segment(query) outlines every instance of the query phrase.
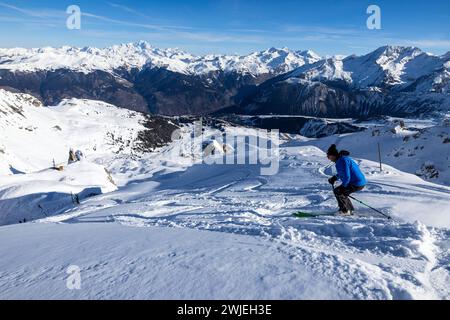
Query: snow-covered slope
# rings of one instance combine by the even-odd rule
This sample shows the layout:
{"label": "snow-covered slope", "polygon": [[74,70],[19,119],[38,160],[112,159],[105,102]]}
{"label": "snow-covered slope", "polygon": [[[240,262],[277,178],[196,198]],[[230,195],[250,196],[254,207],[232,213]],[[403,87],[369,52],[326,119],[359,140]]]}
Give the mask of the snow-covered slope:
{"label": "snow-covered slope", "polygon": [[73,99],[65,100],[55,107],[45,107],[36,99],[29,95],[13,93],[0,89],[0,149],[0,174],[11,174],[11,172],[30,172],[47,168],[53,165],[53,159],[58,164],[67,161],[69,148],[79,149],[83,151],[87,157],[94,155],[98,156],[104,153],[111,153],[119,150],[123,153],[132,153],[139,132],[145,130],[144,123],[145,119],[144,115],[123,109],[98,101]]}
{"label": "snow-covered slope", "polygon": [[[0,241],[9,245],[0,247],[0,297],[5,298],[83,298],[120,299],[140,298],[255,299],[448,299],[450,278],[448,267],[448,252],[450,188],[433,184],[389,166],[379,174],[376,162],[357,159],[369,182],[365,190],[356,197],[394,216],[391,222],[359,204],[357,217],[342,217],[324,216],[307,219],[292,218],[293,211],[300,210],[322,213],[333,211],[336,205],[326,177],[332,173],[323,151],[313,146],[302,146],[295,140],[280,145],[280,167],[277,175],[261,176],[259,165],[206,165],[185,152],[192,150],[190,134],[192,128],[182,128],[180,139],[156,153],[137,159],[110,157],[104,159],[104,163],[120,183],[118,191],[84,200],[81,205],[57,216],[45,217],[35,223],[1,227]],[[68,290],[66,286],[68,265],[80,267],[81,290]],[[227,128],[236,134],[248,136],[258,134],[254,129]],[[204,137],[221,136],[221,131],[205,128]],[[259,152],[258,147],[249,145],[249,152]]]}
{"label": "snow-covered slope", "polygon": [[65,165],[63,170],[48,169],[33,173],[2,176],[0,186],[0,225],[12,224],[16,224],[22,221],[30,221],[50,215],[55,215],[73,207],[77,200],[74,198],[76,194],[80,201],[88,197],[110,192],[116,190],[117,188],[112,178],[103,166],[85,161],[80,161],[69,165]]}
{"label": "snow-covered slope", "polygon": [[[273,242],[255,237],[178,228],[134,228],[112,223],[84,223],[80,224],[31,224],[1,228],[0,241],[9,245],[0,247],[0,299],[216,299],[343,299],[351,297],[350,293],[331,288],[320,274],[311,273],[308,268],[291,261],[298,258],[290,257]],[[66,270],[69,265],[80,266],[81,290],[69,290],[66,286],[67,277]]]}
{"label": "snow-covered slope", "polygon": [[215,71],[246,73],[256,76],[268,73],[278,74],[290,71],[307,63],[313,63],[321,58],[312,51],[292,51],[286,48],[280,49],[273,48],[243,56],[233,55],[216,55],[196,56],[177,49],[158,49],[143,41],[133,43],[116,45],[102,49],[89,47],[84,48],[68,47],[54,48],[50,47],[33,49],[16,48],[10,49],[0,49],[0,68],[15,71],[53,70],[64,68],[87,73],[96,70],[101,70],[111,72],[118,69],[123,68],[128,70],[132,68],[165,68],[171,71],[186,74],[203,74]]}
{"label": "snow-covered slope", "polygon": [[350,150],[355,157],[362,157],[375,161],[379,160],[378,149],[380,143],[382,162],[409,173],[418,175],[425,180],[450,186],[450,126],[448,120],[435,122],[428,120],[400,119],[389,119],[388,121],[360,123],[360,125],[369,127],[366,131],[349,134],[329,136],[321,139],[307,139],[302,145],[315,145],[325,150],[330,145],[334,143],[343,148]]}
{"label": "snow-covered slope", "polygon": [[[245,139],[245,164],[208,164],[203,162],[202,137],[191,138],[193,128],[188,123],[178,131],[178,139],[150,153],[138,154],[133,152],[133,139],[144,126],[145,116],[96,101],[68,99],[57,107],[43,107],[30,96],[0,91],[3,100],[0,104],[1,159],[15,168],[6,167],[8,175],[0,177],[0,223],[16,223],[0,229],[0,284],[0,298],[61,299],[133,299],[191,298],[206,299],[449,299],[450,276],[448,243],[450,223],[450,187],[436,184],[386,164],[380,173],[371,148],[378,134],[376,130],[312,140],[299,136],[285,135],[273,156],[280,169],[274,176],[261,175],[261,165],[250,165],[248,161],[256,155],[266,154],[264,137],[257,146],[254,139]],[[354,196],[392,216],[390,221],[356,202],[356,217],[342,217],[327,215],[304,219],[295,218],[291,214],[299,210],[322,214],[336,211],[336,201],[327,180],[333,171],[324,151],[330,142],[338,142],[339,148],[349,148],[368,180],[366,188]],[[412,126],[406,123],[406,127],[393,127],[379,132],[384,144],[395,139],[410,138],[404,143],[436,144],[444,127],[431,123],[414,141]],[[216,141],[220,147],[223,133],[256,138],[258,130],[227,125],[221,128],[204,125],[203,141]],[[61,154],[61,162],[65,162],[69,146],[85,151],[86,160],[66,166],[63,171],[49,169],[53,152]],[[80,269],[81,290],[69,290],[66,285],[69,265]],[[427,146],[442,160],[449,152]],[[71,193],[80,194],[80,204],[72,203]],[[207,157],[209,163],[222,157],[221,152]],[[368,155],[355,153],[365,142]],[[232,151],[241,149],[230,141],[226,141]],[[421,158],[426,153],[416,152],[414,157]]]}
{"label": "snow-covered slope", "polygon": [[[54,215],[74,206],[70,194],[77,195],[82,198],[115,190],[114,181],[98,159],[118,153],[131,156],[160,144],[158,132],[152,131],[146,127],[152,119],[142,114],[115,107],[104,102],[73,99],[63,101],[56,107],[45,107],[36,99],[26,94],[16,94],[0,89],[0,225],[16,223],[25,219],[29,221],[47,215]],[[69,148],[82,151],[86,158],[82,163],[68,164]],[[61,171],[55,170],[54,166],[61,167]],[[96,160],[100,164],[93,164]]]}
{"label": "snow-covered slope", "polygon": [[[72,99],[63,101],[58,107],[44,107],[37,99],[25,94],[16,94],[0,89],[0,172],[1,177],[0,188],[0,225],[32,220],[48,214],[55,214],[73,206],[71,193],[84,197],[111,191],[116,188],[108,172],[101,165],[86,162],[67,165],[69,148],[80,149],[91,160],[106,153],[110,154],[120,150],[124,154],[131,154],[139,133],[145,129],[143,115],[115,107],[102,102]],[[62,171],[53,170],[53,165],[62,166]]]}

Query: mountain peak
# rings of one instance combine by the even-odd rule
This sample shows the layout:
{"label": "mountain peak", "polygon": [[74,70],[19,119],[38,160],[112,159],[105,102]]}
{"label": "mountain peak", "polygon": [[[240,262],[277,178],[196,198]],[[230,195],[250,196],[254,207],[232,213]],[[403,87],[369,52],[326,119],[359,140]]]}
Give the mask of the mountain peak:
{"label": "mountain peak", "polygon": [[104,48],[106,49],[116,47],[136,48],[145,49],[151,49],[153,48],[151,44],[148,42],[143,40],[139,40],[134,42],[123,43],[118,45],[114,45],[109,47]]}
{"label": "mountain peak", "polygon": [[390,45],[386,45],[381,47],[380,47],[371,53],[368,54],[371,55],[369,54],[378,55],[385,55],[390,56],[397,55],[409,55],[416,56],[424,52],[420,49],[421,48],[410,46],[402,46]]}
{"label": "mountain peak", "polygon": [[309,50],[297,51],[300,55],[308,56],[312,58],[314,58],[318,60],[322,58],[322,57],[315,52],[311,50],[307,49]]}

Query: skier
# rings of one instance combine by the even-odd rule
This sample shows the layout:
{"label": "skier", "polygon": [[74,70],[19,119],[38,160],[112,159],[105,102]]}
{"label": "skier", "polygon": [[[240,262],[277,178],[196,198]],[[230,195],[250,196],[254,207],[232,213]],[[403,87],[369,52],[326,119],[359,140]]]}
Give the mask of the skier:
{"label": "skier", "polygon": [[82,151],[78,150],[75,152],[75,154],[77,161],[81,161],[84,157],[84,153],[83,155]]}
{"label": "skier", "polygon": [[[353,159],[349,157],[350,153],[344,150],[338,151],[335,144],[332,144],[327,151],[327,158],[331,161],[335,163],[337,174],[327,180],[333,187],[336,198],[339,206],[339,210],[338,214],[343,215],[352,215],[354,210],[353,204],[352,203],[348,196],[352,193],[357,192],[362,190],[366,184],[366,180],[358,165]],[[335,188],[334,189],[334,184],[338,179],[341,180],[341,185]]]}
{"label": "skier", "polygon": [[70,164],[77,161],[75,153],[73,149],[71,148],[70,147],[69,153],[68,164]]}

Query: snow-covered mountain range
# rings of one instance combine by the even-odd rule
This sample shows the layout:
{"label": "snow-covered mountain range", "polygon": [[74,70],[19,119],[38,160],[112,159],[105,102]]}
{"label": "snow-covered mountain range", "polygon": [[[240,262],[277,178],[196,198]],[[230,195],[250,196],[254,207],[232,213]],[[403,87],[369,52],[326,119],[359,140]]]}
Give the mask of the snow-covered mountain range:
{"label": "snow-covered mountain range", "polygon": [[[448,93],[450,88],[449,78],[450,74],[450,52],[442,56],[437,56],[424,52],[418,48],[412,47],[384,46],[366,55],[361,56],[335,57],[324,59],[312,64],[300,67],[290,73],[286,74],[285,79],[295,78],[312,81],[342,81],[355,88],[376,90],[382,88],[393,87],[397,90],[416,91],[417,89],[425,93],[429,92]],[[429,87],[422,86],[424,81],[428,80]],[[416,83],[419,79],[421,83]]]}
{"label": "snow-covered mountain range", "polygon": [[269,80],[258,87],[252,95],[248,96],[245,104],[241,106],[245,113],[263,114],[272,112],[276,109],[276,113],[289,114],[298,114],[319,116],[356,117],[366,117],[380,115],[387,115],[414,116],[435,114],[439,112],[448,113],[450,104],[450,54],[437,56],[424,52],[417,48],[407,47],[384,46],[364,56],[333,57],[324,59],[311,64],[302,66],[292,71]]}
{"label": "snow-covered mountain range", "polygon": [[305,64],[309,64],[320,60],[320,56],[311,51],[293,51],[286,48],[279,49],[273,48],[264,51],[252,53],[248,55],[217,55],[213,54],[202,56],[193,55],[178,49],[159,49],[144,41],[139,42],[117,45],[101,49],[90,47],[80,48],[67,46],[59,48],[52,47],[29,49],[18,48],[6,49],[0,49],[0,68],[16,71],[29,71],[67,69],[88,73],[97,70],[112,72],[118,69],[164,68],[170,71],[190,75],[199,75],[219,71],[244,73],[256,76],[264,74],[278,74],[288,72]]}
{"label": "snow-covered mountain range", "polygon": [[101,100],[127,109],[169,115],[201,115],[217,112],[228,112],[248,114],[287,114],[336,117],[367,117],[376,115],[415,116],[449,111],[450,53],[438,56],[410,47],[386,46],[362,56],[338,56],[322,58],[310,50],[298,51],[274,48],[241,56],[237,55],[210,55],[198,56],[176,49],[157,49],[144,41],[112,46],[104,49],[71,47],[30,49],[17,48],[0,50],[0,87],[32,94],[47,105],[54,105],[67,98],[80,98]]}

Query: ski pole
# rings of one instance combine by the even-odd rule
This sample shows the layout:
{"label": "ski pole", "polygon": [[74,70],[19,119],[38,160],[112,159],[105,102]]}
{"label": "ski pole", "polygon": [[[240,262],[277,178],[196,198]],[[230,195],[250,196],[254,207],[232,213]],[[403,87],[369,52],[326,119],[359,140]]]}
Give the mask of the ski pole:
{"label": "ski pole", "polygon": [[[348,195],[348,197],[358,202],[371,209],[387,218],[388,220],[393,219],[388,215],[387,215],[380,211],[374,208],[359,200],[350,195]],[[333,192],[335,191],[334,184],[332,186]]]}
{"label": "ski pole", "polygon": [[374,208],[359,200],[350,195],[348,195],[348,197],[360,203],[373,210],[382,215],[388,219],[390,219],[392,218],[388,215],[382,212],[381,211]]}

